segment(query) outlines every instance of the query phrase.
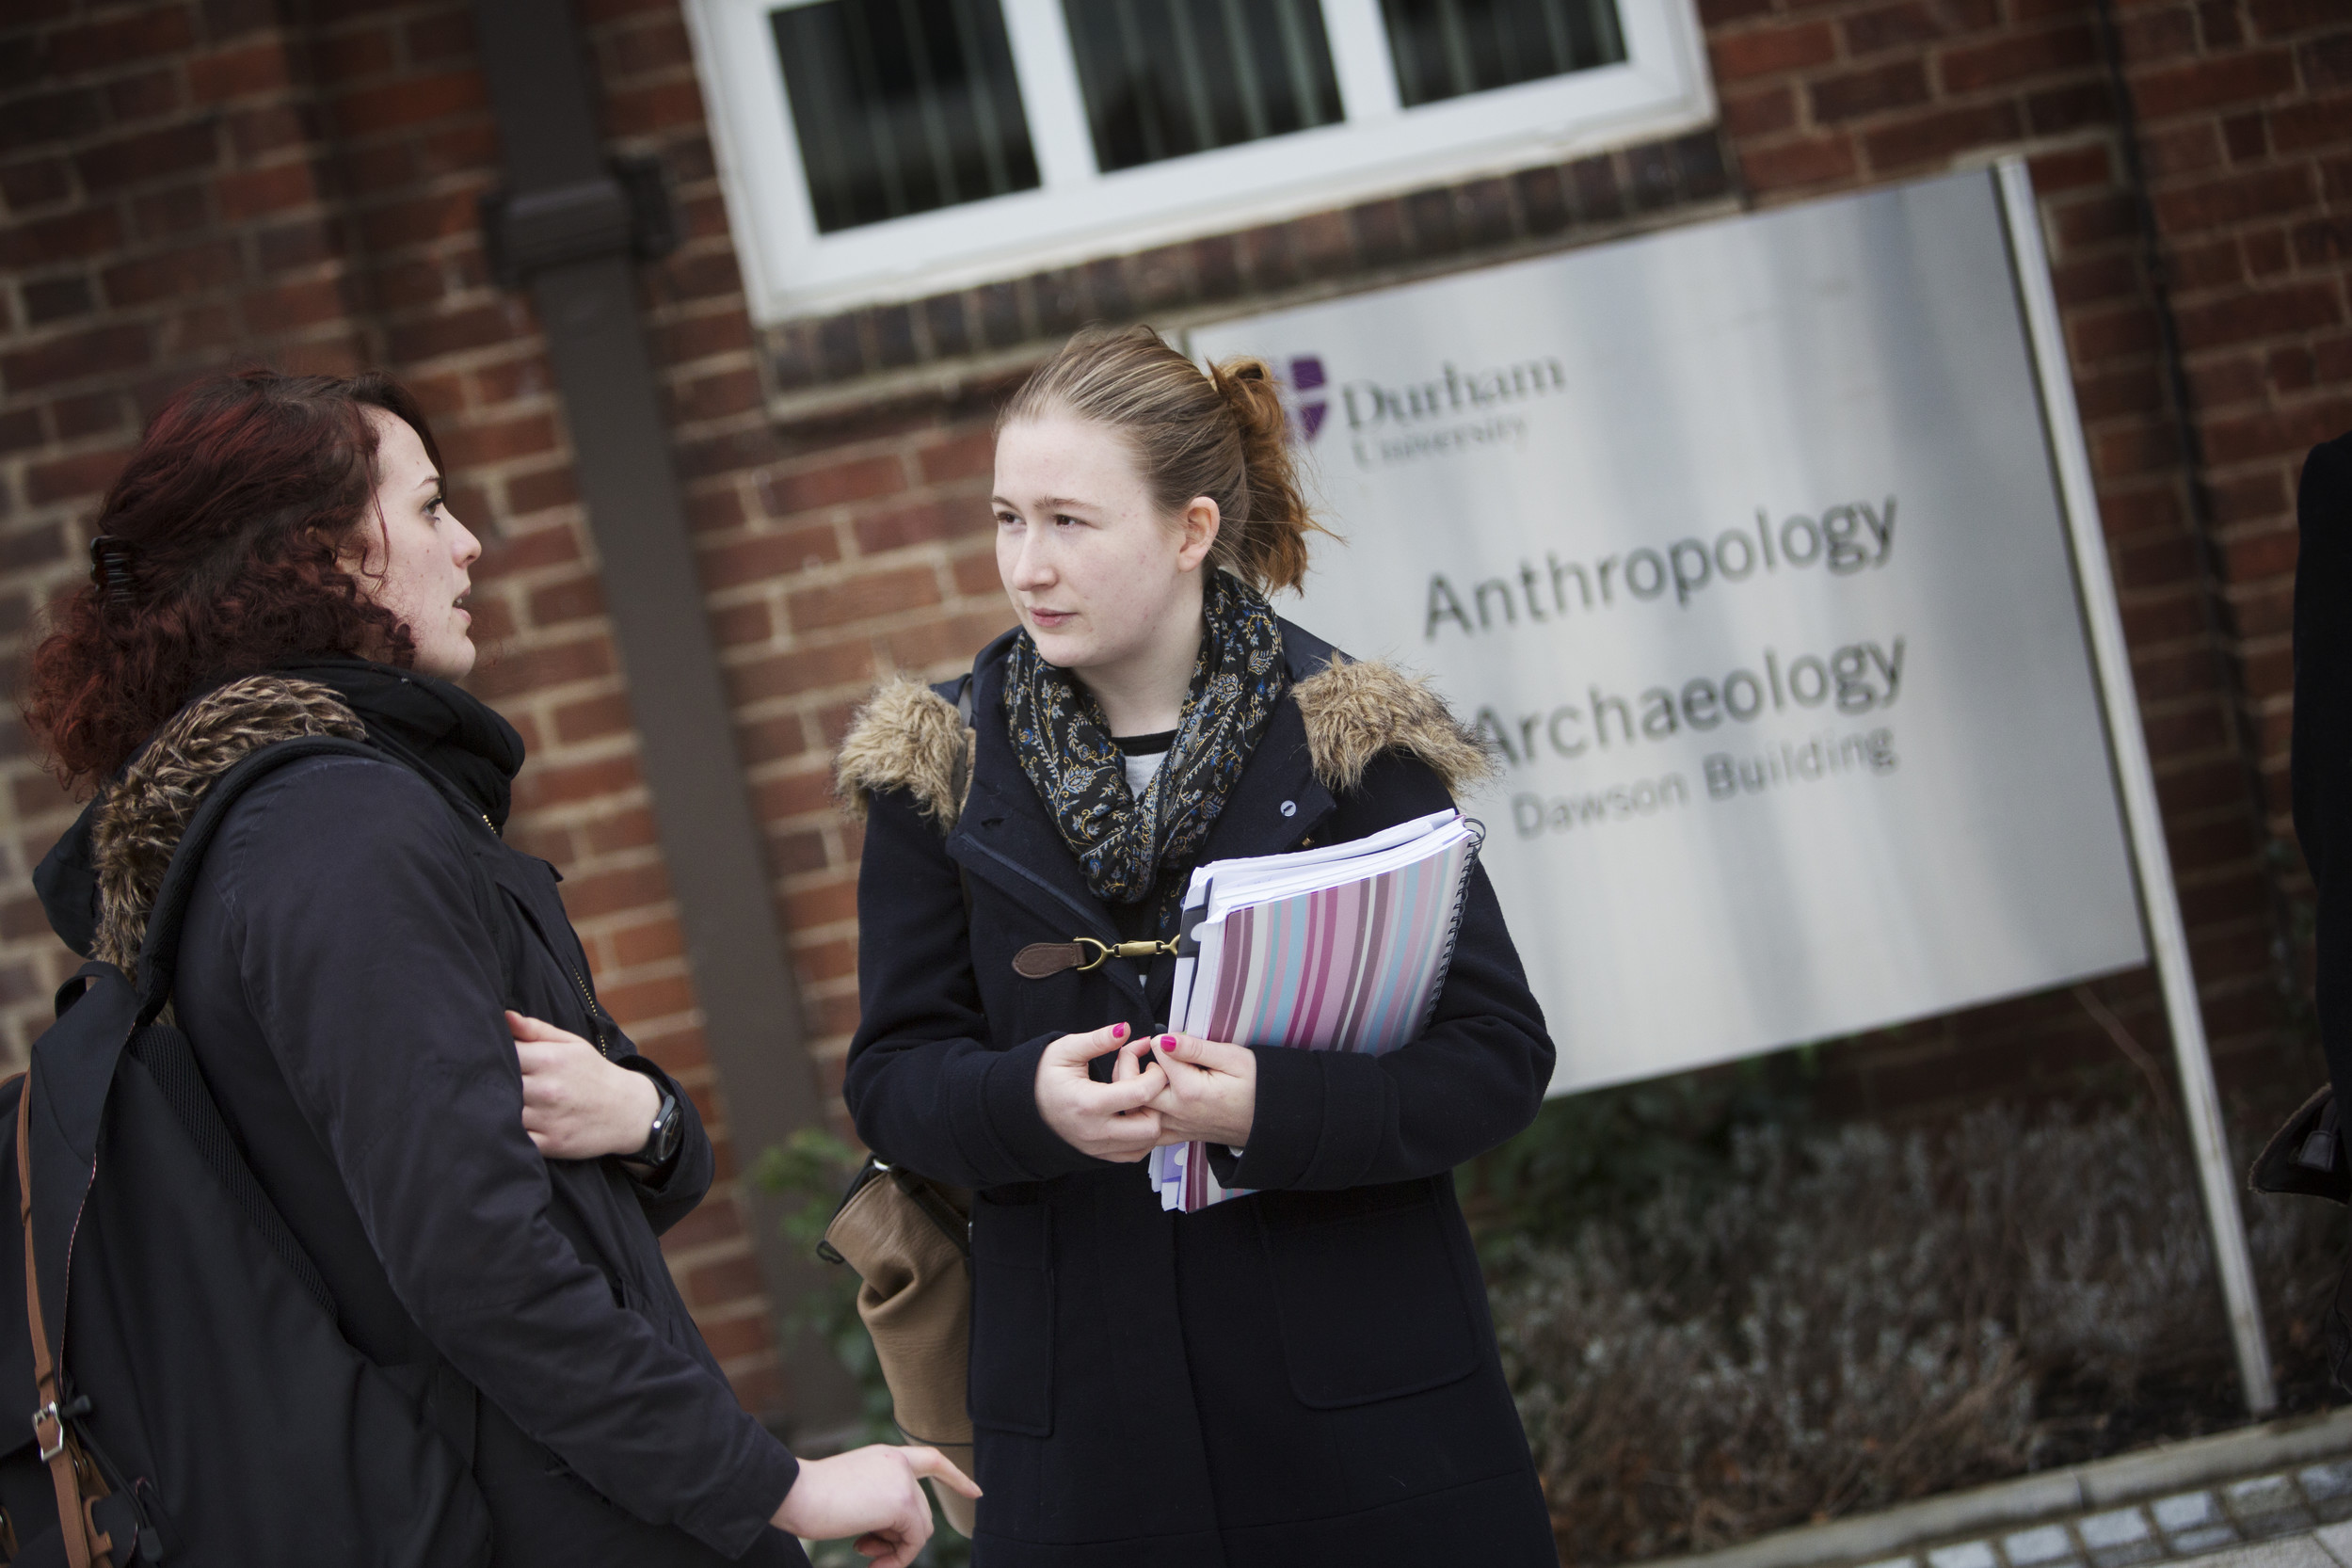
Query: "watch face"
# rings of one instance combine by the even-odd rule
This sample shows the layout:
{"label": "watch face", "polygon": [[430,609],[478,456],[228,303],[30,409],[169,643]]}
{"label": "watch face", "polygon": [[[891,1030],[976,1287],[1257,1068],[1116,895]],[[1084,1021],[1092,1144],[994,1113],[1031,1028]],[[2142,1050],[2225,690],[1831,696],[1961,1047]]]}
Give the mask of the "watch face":
{"label": "watch face", "polygon": [[675,1094],[664,1092],[643,1156],[647,1162],[656,1164],[664,1163],[676,1150],[682,1137],[682,1119]]}

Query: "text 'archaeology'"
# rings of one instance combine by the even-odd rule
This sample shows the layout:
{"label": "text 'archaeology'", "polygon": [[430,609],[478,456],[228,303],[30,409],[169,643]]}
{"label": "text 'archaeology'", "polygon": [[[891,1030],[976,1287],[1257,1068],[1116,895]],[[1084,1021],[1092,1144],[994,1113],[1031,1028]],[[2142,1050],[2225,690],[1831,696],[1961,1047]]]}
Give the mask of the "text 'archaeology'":
{"label": "text 'archaeology'", "polygon": [[1727,721],[1746,724],[1775,713],[1820,712],[1853,717],[1894,707],[1902,690],[1907,640],[1898,634],[1886,646],[1870,640],[1787,659],[1777,649],[1766,648],[1753,667],[1738,667],[1717,679],[1705,676],[1645,689],[1631,696],[1591,686],[1582,701],[1570,699],[1544,710],[1507,716],[1491,706],[1480,708],[1473,726],[1485,746],[1515,769],[1547,757],[1575,760],[1593,750],[1667,741],[1681,733],[1711,731]]}

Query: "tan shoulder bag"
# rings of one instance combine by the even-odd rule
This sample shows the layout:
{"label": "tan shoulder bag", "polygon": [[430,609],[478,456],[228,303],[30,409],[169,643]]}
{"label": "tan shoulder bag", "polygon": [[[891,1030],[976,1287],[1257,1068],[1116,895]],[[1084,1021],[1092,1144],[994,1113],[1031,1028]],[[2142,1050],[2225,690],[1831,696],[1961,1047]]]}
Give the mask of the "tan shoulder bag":
{"label": "tan shoulder bag", "polygon": [[[967,1401],[972,1292],[969,1260],[970,1194],[870,1156],[850,1185],[817,1250],[828,1262],[847,1262],[862,1279],[856,1302],[892,1397],[894,1420],[909,1440],[935,1448],[969,1475],[973,1461],[973,1431]],[[956,704],[968,739],[951,787],[959,806],[969,784],[970,739],[973,721],[972,677],[965,675]],[[975,1523],[975,1503],[935,1480],[931,1486],[950,1525],[969,1538]],[[968,920],[971,901],[966,885],[965,903]]]}
{"label": "tan shoulder bag", "polygon": [[[969,1194],[869,1157],[843,1199],[817,1250],[828,1261],[848,1263],[861,1278],[856,1307],[871,1336],[893,1402],[894,1419],[908,1440],[936,1448],[968,1474],[973,1462],[973,1432],[967,1402],[972,1291],[969,1269]],[[968,1537],[974,1526],[974,1503],[935,1481],[931,1485],[950,1524]]]}

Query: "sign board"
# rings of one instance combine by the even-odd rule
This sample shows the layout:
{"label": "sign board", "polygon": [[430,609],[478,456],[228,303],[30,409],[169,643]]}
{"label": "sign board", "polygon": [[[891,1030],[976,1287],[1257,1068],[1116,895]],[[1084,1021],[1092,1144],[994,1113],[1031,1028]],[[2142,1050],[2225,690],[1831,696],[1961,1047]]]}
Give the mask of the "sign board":
{"label": "sign board", "polygon": [[2149,952],[2040,386],[1995,180],[1978,172],[1730,219],[1202,328],[1189,339],[1196,358],[1261,355],[1288,379],[1310,480],[1344,546],[1318,539],[1304,600],[1279,608],[1352,653],[1422,670],[1495,746],[1500,776],[1465,806],[1490,826],[1485,861],[1560,1051],[1555,1093],[1649,1076],[1913,1018],[2144,964]]}

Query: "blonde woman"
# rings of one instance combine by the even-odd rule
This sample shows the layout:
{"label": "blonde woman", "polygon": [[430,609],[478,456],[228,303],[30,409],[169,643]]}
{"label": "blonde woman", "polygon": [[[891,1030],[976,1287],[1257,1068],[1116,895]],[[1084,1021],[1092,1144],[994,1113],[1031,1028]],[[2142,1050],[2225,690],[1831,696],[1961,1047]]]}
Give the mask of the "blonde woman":
{"label": "blonde woman", "polygon": [[[1384,1057],[1244,1047],[1164,1034],[1175,961],[1164,956],[1025,977],[1013,956],[1031,943],[1171,937],[1195,864],[1361,837],[1439,808],[1484,766],[1480,749],[1425,688],[1379,664],[1355,664],[1271,611],[1265,593],[1300,584],[1313,524],[1294,485],[1277,388],[1256,360],[1200,370],[1145,328],[1082,332],[1030,378],[999,421],[994,502],[1000,572],[1020,625],[981,652],[967,683],[886,685],[859,715],[839,759],[843,793],[867,819],[859,894],[861,1019],[844,1089],[860,1134],[882,1158],[974,1190],[971,1409],[981,1486],[975,1563],[1063,1567],[1556,1562],[1544,1508],[1500,1366],[1479,1272],[1448,1173],[1529,1121],[1550,1075],[1554,1051],[1484,874],[1475,877],[1450,975],[1426,1036]],[[1254,1193],[1187,1216],[1163,1211],[1138,1162],[1153,1146],[1198,1139],[1211,1145],[1222,1180]]]}

